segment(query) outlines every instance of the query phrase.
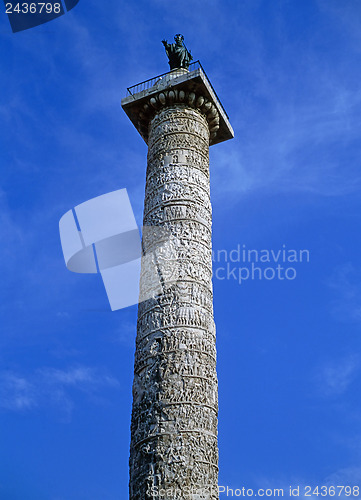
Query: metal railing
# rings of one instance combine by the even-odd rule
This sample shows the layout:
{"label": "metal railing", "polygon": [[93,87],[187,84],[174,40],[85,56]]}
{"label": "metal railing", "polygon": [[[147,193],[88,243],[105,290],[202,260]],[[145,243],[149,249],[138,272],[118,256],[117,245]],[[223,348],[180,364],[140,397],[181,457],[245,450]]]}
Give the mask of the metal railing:
{"label": "metal railing", "polygon": [[[129,95],[133,95],[148,89],[152,87],[160,80],[167,75],[169,75],[170,71],[159,75],[143,82],[137,84],[131,87],[127,88]],[[189,65],[188,71],[191,72],[195,70],[200,68],[203,70],[199,61],[195,61]],[[181,67],[179,70],[179,76],[183,75],[185,70]],[[174,74],[174,77],[178,76],[177,73],[178,70],[172,70],[172,77]]]}
{"label": "metal railing", "polygon": [[[186,74],[184,69],[180,68],[179,70],[172,70],[137,84],[128,88],[127,89],[128,95],[133,96],[141,92],[149,89],[165,77],[171,73],[173,78]],[[221,106],[227,118],[229,118],[211,83],[208,78],[199,60],[190,64],[188,71],[190,73],[198,69],[202,71],[206,79],[214,94]],[[177,71],[180,71],[178,76]]]}

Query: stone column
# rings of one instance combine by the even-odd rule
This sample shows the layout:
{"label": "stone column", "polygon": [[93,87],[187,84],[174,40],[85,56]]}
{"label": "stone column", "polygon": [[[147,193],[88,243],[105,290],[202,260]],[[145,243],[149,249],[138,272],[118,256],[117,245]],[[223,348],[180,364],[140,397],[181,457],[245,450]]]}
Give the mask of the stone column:
{"label": "stone column", "polygon": [[137,112],[137,128],[148,143],[148,160],[144,209],[143,248],[145,255],[142,265],[138,314],[131,431],[130,472],[130,500],[145,500],[159,498],[170,500],[199,499],[218,500],[217,391],[215,328],[213,317],[210,189],[209,180],[209,145],[217,136],[221,122],[219,110],[209,97],[199,92],[195,93],[184,84],[153,93],[144,100]]}

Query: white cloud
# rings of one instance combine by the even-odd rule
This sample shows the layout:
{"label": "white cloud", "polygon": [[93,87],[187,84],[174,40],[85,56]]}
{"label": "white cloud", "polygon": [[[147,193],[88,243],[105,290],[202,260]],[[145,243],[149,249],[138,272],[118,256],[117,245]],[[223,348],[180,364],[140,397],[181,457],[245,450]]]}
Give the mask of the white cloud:
{"label": "white cloud", "polygon": [[97,371],[89,367],[77,367],[66,370],[62,370],[51,368],[41,369],[39,372],[46,383],[51,384],[67,386],[74,386],[80,389],[83,389],[88,387],[97,388],[103,386],[107,386],[118,387],[119,383],[116,379],[107,375],[97,373]]}
{"label": "white cloud", "polygon": [[0,406],[3,410],[22,411],[29,411],[37,407],[43,407],[52,406],[58,409],[68,422],[76,403],[77,395],[73,391],[81,391],[87,395],[89,401],[97,403],[104,403],[104,389],[118,389],[120,385],[118,380],[105,372],[86,366],[77,366],[66,369],[43,368],[26,377],[13,372],[0,372]]}
{"label": "white cloud", "polygon": [[[361,484],[361,465],[356,465],[344,468],[343,468],[329,475],[325,480],[326,484],[331,485],[348,485],[352,486]],[[350,498],[349,494],[347,498]]]}
{"label": "white cloud", "polygon": [[[263,122],[257,122],[260,117],[256,114],[254,121],[247,126],[237,118],[233,124],[235,131],[235,138],[222,146],[216,145],[211,148],[212,177],[215,193],[240,195],[250,193],[261,189],[275,192],[304,192],[324,196],[343,196],[360,190],[361,186],[360,163],[357,155],[352,152],[359,138],[359,128],[356,124],[356,118],[361,110],[361,92],[353,93],[336,81],[333,85],[318,102],[296,102],[286,98],[278,104],[274,104],[271,91],[267,98],[272,108],[272,122],[265,118]],[[345,160],[345,151],[351,152],[351,156]],[[235,108],[241,109],[241,103]],[[318,89],[313,89],[316,95]]]}
{"label": "white cloud", "polygon": [[325,396],[339,396],[343,395],[358,376],[360,372],[360,361],[358,356],[352,354],[346,357],[325,363],[318,371],[317,377],[316,377],[320,391]]}
{"label": "white cloud", "polygon": [[359,322],[361,319],[361,269],[356,267],[351,262],[347,262],[337,267],[336,267],[332,275],[329,280],[328,285],[335,291],[336,296],[332,303],[331,310],[332,314],[338,319],[344,321],[352,321]]}
{"label": "white cloud", "polygon": [[21,411],[28,410],[37,406],[36,395],[36,388],[27,380],[23,377],[10,372],[5,372],[0,375],[0,407],[9,410]]}
{"label": "white cloud", "polygon": [[116,331],[114,337],[114,341],[120,343],[129,348],[134,349],[135,344],[136,328],[136,320],[127,320],[123,319],[121,325]]}
{"label": "white cloud", "polygon": [[[280,478],[271,478],[263,476],[255,477],[256,487],[264,489],[282,489],[284,494],[272,496],[269,498],[290,498],[289,491],[292,485],[292,490],[299,489],[299,496],[296,498],[310,498],[310,493],[309,489],[311,486],[311,492],[315,490],[318,485],[319,497],[330,499],[339,498],[341,499],[358,497],[360,495],[345,495],[344,490],[339,489],[338,485],[351,486],[351,490],[346,490],[352,493],[352,486],[360,486],[361,470],[359,464],[338,470],[325,477],[322,477],[318,480],[311,480],[302,478],[299,474],[286,478],[284,476]],[[321,486],[334,487],[336,494],[333,494],[333,489],[328,490],[331,494],[321,495],[321,491]],[[326,493],[323,489],[322,493]],[[311,497],[317,497],[315,495]]]}

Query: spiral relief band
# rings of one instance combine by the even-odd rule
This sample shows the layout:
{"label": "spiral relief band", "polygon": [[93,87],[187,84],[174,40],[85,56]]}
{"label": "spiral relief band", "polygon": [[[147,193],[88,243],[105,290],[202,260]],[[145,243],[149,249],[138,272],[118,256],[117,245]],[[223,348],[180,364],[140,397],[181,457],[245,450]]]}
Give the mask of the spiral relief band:
{"label": "spiral relief band", "polygon": [[[228,118],[200,64],[192,71],[180,68],[128,88],[129,96],[122,100],[122,107],[148,146],[142,245],[144,256],[152,256],[153,267],[158,270],[160,289],[156,289],[149,272],[149,264],[141,262],[140,297],[150,297],[139,301],[134,374],[131,428],[129,500],[149,500],[157,498],[168,500],[218,500],[218,447],[217,442],[218,386],[216,368],[216,338],[213,314],[212,265],[212,211],[210,199],[209,146],[230,139],[234,134]],[[184,53],[178,40],[172,50]]]}
{"label": "spiral relief band", "polygon": [[[138,311],[137,342],[133,391],[130,468],[131,472],[130,495],[131,500],[153,499],[152,492],[161,488],[171,488],[183,492],[186,485],[198,489],[217,487],[218,467],[217,426],[217,388],[215,333],[212,298],[211,217],[208,154],[210,131],[209,122],[215,118],[212,105],[191,93],[169,91],[160,93],[144,106],[144,125],[149,122],[148,145],[149,149],[143,225],[149,229],[143,239],[144,252],[155,252],[159,242],[159,232],[152,232],[151,227],[164,228],[168,237],[167,255],[159,255],[159,259],[165,259],[175,274],[171,279],[167,276],[163,290],[152,299],[141,302]],[[151,295],[146,269],[142,269],[140,291]],[[196,153],[201,163],[192,160]],[[180,493],[173,498],[185,498]],[[209,499],[215,499],[214,493]]]}

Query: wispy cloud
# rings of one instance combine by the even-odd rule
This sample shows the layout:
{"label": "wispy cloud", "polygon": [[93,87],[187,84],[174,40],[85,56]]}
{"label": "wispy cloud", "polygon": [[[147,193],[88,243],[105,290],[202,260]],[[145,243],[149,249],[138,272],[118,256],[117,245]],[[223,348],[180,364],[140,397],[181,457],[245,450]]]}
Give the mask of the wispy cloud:
{"label": "wispy cloud", "polygon": [[114,341],[120,343],[129,348],[134,349],[135,344],[136,326],[136,319],[132,320],[128,320],[124,319],[122,322],[120,327],[116,331],[114,335]]}
{"label": "wispy cloud", "polygon": [[[260,189],[275,192],[302,192],[325,196],[341,196],[356,192],[361,189],[360,163],[356,151],[356,143],[360,140],[359,128],[356,123],[361,109],[361,92],[353,93],[335,82],[335,88],[316,103],[283,102],[277,105],[272,102],[272,121],[259,122],[256,114],[254,123],[246,127],[240,123],[235,125],[235,138],[223,147],[214,146],[211,151],[213,170],[214,192],[227,193],[237,195],[251,193]],[[241,108],[241,102],[236,108]]]}
{"label": "wispy cloud", "polygon": [[25,378],[13,373],[2,373],[0,376],[0,407],[9,410],[22,411],[31,409],[37,406],[36,387]]}
{"label": "wispy cloud", "polygon": [[359,322],[361,319],[361,269],[356,267],[351,262],[347,262],[337,267],[336,267],[327,284],[334,290],[336,296],[332,303],[331,310],[333,315],[338,319],[344,321],[352,321]]}
{"label": "wispy cloud", "polygon": [[[361,471],[361,465],[355,465],[349,467],[343,468],[329,475],[325,480],[326,484],[331,485],[360,485]],[[346,496],[350,497],[349,495]]]}
{"label": "wispy cloud", "polygon": [[360,360],[357,355],[351,354],[351,355],[325,363],[319,368],[316,377],[317,383],[320,393],[327,397],[332,396],[340,396],[344,394],[359,375],[360,373]]}
{"label": "wispy cloud", "polygon": [[[358,496],[352,494],[352,487],[360,485],[361,469],[360,465],[355,465],[337,470],[325,477],[321,477],[317,480],[306,479],[300,475],[294,475],[290,477],[284,477],[272,478],[262,475],[253,477],[257,488],[273,490],[278,489],[283,489],[283,495],[277,494],[270,496],[273,498],[279,497],[290,498],[289,490],[292,485],[293,495],[299,498],[310,498],[310,493],[309,489],[311,484],[311,492],[318,486],[319,495],[321,492],[321,486],[333,487],[327,492],[322,489],[322,497],[329,499],[337,497],[343,499]],[[345,485],[348,485],[348,487],[345,495]],[[344,485],[344,488],[336,485]],[[300,493],[297,495],[297,489]],[[332,494],[334,490],[336,493]],[[329,492],[331,494],[324,494]],[[349,489],[351,485],[351,490]]]}
{"label": "wispy cloud", "polygon": [[62,370],[51,368],[47,368],[39,370],[39,374],[47,384],[52,385],[72,386],[84,391],[89,392],[98,389],[103,386],[118,387],[119,385],[118,381],[114,378],[108,375],[96,373],[98,372],[91,368],[82,366],[66,370]]}
{"label": "wispy cloud", "polygon": [[[342,37],[338,45],[348,44],[347,58],[342,50],[318,51],[319,46],[325,43],[323,38],[330,30],[317,32],[305,25],[302,40],[286,37],[289,29],[286,9],[279,9],[277,19],[273,19],[274,49],[267,50],[265,35],[256,24],[239,28],[231,23],[239,23],[239,18],[230,19],[229,33],[237,32],[237,40],[244,50],[235,57],[234,49],[226,52],[222,58],[222,65],[218,65],[219,86],[213,83],[230,116],[235,133],[235,139],[225,143],[225,147],[215,146],[211,148],[214,166],[214,193],[233,195],[234,199],[261,190],[268,190],[274,193],[309,193],[318,196],[343,196],[361,190],[359,150],[360,131],[361,93],[355,81],[354,63],[358,60],[359,45],[353,37],[359,41],[360,24],[355,5],[347,9],[333,2],[319,2],[323,15],[330,3],[330,11],[333,18],[332,28],[337,30],[335,36]],[[237,10],[248,18],[252,18],[251,10],[239,5]],[[349,33],[344,31],[348,26],[352,32],[348,41]],[[342,18],[344,26],[340,25],[338,15]]]}
{"label": "wispy cloud", "polygon": [[26,377],[15,372],[0,372],[0,406],[3,410],[22,411],[29,411],[35,408],[52,406],[57,408],[66,420],[70,419],[76,400],[76,391],[84,393],[89,401],[95,403],[104,402],[102,393],[106,389],[118,389],[120,385],[117,379],[103,371],[85,366],[78,366],[65,369],[43,368]]}

